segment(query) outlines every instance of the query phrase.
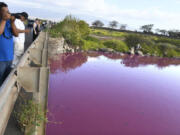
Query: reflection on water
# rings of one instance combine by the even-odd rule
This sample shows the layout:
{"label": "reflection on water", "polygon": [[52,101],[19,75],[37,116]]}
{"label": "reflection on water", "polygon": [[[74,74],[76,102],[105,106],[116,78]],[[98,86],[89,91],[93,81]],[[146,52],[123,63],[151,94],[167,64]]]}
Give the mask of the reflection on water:
{"label": "reflection on water", "polygon": [[114,54],[92,53],[76,53],[72,54],[61,54],[54,59],[50,59],[49,61],[51,69],[49,93],[48,94],[48,111],[49,109],[48,117],[51,122],[47,124],[46,134],[49,135],[180,135],[180,82],[180,60],[176,59],[134,56]]}
{"label": "reflection on water", "polygon": [[81,53],[77,53],[71,54],[73,53],[68,53],[66,54],[61,54],[56,57],[57,58],[50,59],[50,65],[52,74],[53,73],[57,71],[55,70],[61,70],[62,72],[66,72],[71,69],[74,69],[80,66],[87,61],[87,57],[86,54]]}
{"label": "reflection on water", "polygon": [[50,59],[50,62],[51,72],[55,74],[56,70],[61,70],[62,72],[66,72],[69,70],[74,69],[81,66],[83,64],[87,62],[89,56],[90,57],[96,57],[96,58],[103,55],[104,56],[112,60],[116,60],[121,59],[122,61],[123,62],[121,64],[125,65],[127,67],[136,67],[150,65],[155,65],[159,68],[167,67],[171,65],[180,65],[180,59],[165,58],[151,57],[145,57],[134,55],[124,55],[108,53],[100,53],[95,52],[91,53],[71,53],[61,54],[56,57],[57,58]]}

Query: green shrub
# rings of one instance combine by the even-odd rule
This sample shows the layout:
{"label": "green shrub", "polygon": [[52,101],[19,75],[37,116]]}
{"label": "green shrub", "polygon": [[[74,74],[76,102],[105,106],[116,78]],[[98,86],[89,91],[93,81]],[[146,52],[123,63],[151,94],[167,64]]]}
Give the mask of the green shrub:
{"label": "green shrub", "polygon": [[25,100],[25,103],[20,103],[19,105],[19,109],[14,112],[15,119],[17,120],[18,124],[23,132],[24,132],[25,128],[29,128],[28,134],[30,134],[36,131],[34,131],[34,126],[40,126],[40,123],[43,122],[47,122],[47,119],[45,113],[39,108],[41,108],[40,105],[31,100]]}
{"label": "green shrub", "polygon": [[117,51],[122,52],[128,52],[129,49],[125,42],[118,40],[107,40],[109,41],[104,41],[103,45],[104,43],[104,47],[105,45],[107,48],[111,48]]}
{"label": "green shrub", "polygon": [[81,40],[82,48],[82,49],[87,51],[88,50],[96,50],[102,48],[107,48],[100,42],[99,42],[88,40]]}
{"label": "green shrub", "polygon": [[180,40],[179,39],[175,39],[167,38],[160,37],[156,39],[155,42],[158,43],[167,43],[172,44],[178,47],[179,49],[180,47]]}
{"label": "green shrub", "polygon": [[128,34],[124,32],[113,31],[101,29],[91,29],[90,33],[93,34],[101,36],[106,36],[119,37],[124,37]]}
{"label": "green shrub", "polygon": [[128,46],[131,47],[135,47],[138,45],[136,44],[141,44],[145,42],[145,40],[143,36],[139,35],[132,34],[127,36],[126,37],[125,41]]}
{"label": "green shrub", "polygon": [[141,50],[142,50],[144,54],[149,54],[153,55],[153,54],[160,57],[179,57],[180,53],[179,49],[175,46],[171,44],[167,43],[159,43],[157,44],[151,44],[149,45],[145,44],[141,44],[142,48]]}
{"label": "green shrub", "polygon": [[100,40],[96,38],[91,36],[87,36],[85,39],[85,40],[97,42],[102,42]]}
{"label": "green shrub", "polygon": [[173,49],[169,49],[168,51],[167,49],[166,56],[169,57],[179,57],[180,59],[180,51],[177,51]]}
{"label": "green shrub", "polygon": [[159,43],[157,44],[159,49],[159,51],[160,49],[163,55],[164,56],[169,57],[178,56],[179,48],[178,48],[175,46],[171,44],[167,43]]}
{"label": "green shrub", "polygon": [[57,30],[55,26],[49,31],[51,37],[55,38],[59,37],[63,37],[62,36],[61,32]]}
{"label": "green shrub", "polygon": [[50,30],[50,35],[53,37],[58,37],[62,35],[65,39],[68,44],[75,45],[80,45],[81,39],[83,39],[87,37],[89,35],[90,31],[89,26],[85,21],[79,20],[75,18],[70,15],[71,16],[68,16],[62,21],[54,26]]}
{"label": "green shrub", "polygon": [[157,47],[153,45],[141,44],[142,49],[141,47],[141,49],[144,54],[151,54],[151,55],[155,53],[156,49],[155,47]]}
{"label": "green shrub", "polygon": [[163,54],[162,50],[160,50],[158,46],[159,45],[153,44],[147,44],[143,43],[142,45],[141,43],[141,48],[142,46],[141,51],[145,54],[155,55],[161,57],[163,56]]}
{"label": "green shrub", "polygon": [[84,38],[88,37],[90,33],[90,29],[89,26],[85,21],[81,20],[78,22],[78,24],[80,33],[82,38]]}

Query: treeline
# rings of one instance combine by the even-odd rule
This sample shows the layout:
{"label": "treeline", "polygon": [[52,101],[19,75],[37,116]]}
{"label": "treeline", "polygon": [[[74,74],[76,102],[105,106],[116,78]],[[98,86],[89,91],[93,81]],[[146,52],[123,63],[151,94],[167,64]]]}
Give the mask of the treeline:
{"label": "treeline", "polygon": [[119,22],[114,20],[115,21],[110,21],[108,27],[104,27],[104,23],[102,21],[98,20],[97,20],[93,22],[92,25],[93,27],[100,28],[105,28],[110,30],[123,31],[140,33],[147,34],[155,35],[164,36],[172,38],[180,38],[180,30],[171,30],[159,29],[155,29],[154,31],[153,27],[154,29],[154,24],[150,24],[144,25],[139,28],[142,32],[138,32],[137,30],[133,31],[127,29],[128,25],[126,24],[119,24]]}

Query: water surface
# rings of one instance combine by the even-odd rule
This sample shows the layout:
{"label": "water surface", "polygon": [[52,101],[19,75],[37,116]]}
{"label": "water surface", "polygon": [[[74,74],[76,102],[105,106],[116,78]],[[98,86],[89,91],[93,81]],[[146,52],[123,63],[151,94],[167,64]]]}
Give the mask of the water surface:
{"label": "water surface", "polygon": [[126,55],[122,56],[118,54],[86,53],[75,53],[73,54],[61,54],[55,58],[49,60],[51,69],[49,94],[48,101],[48,111],[49,109],[48,117],[50,122],[47,125],[46,134],[49,135],[180,135],[180,60],[175,59],[148,57],[130,56]]}

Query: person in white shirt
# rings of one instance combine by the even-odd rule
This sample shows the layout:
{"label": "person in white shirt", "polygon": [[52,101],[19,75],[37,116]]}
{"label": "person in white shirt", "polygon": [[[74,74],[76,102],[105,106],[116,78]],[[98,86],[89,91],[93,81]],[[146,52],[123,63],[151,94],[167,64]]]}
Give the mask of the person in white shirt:
{"label": "person in white shirt", "polygon": [[12,65],[12,67],[15,67],[18,63],[20,59],[24,52],[25,35],[25,33],[29,33],[30,31],[29,29],[25,29],[25,27],[24,23],[28,18],[28,14],[25,12],[21,13],[19,15],[20,18],[15,20],[15,24],[18,30],[19,35],[18,37],[14,37],[14,59]]}

